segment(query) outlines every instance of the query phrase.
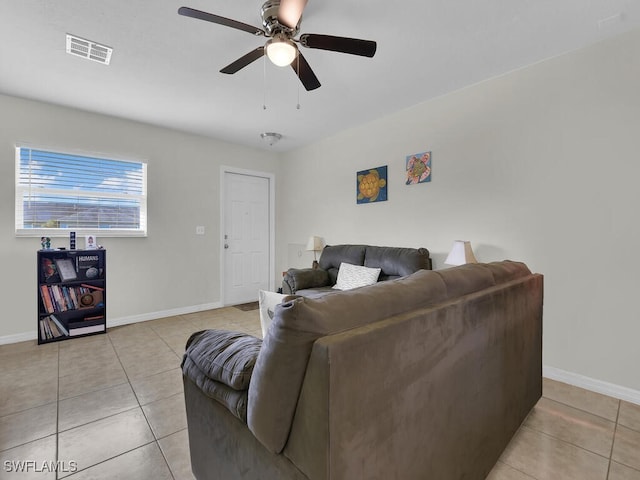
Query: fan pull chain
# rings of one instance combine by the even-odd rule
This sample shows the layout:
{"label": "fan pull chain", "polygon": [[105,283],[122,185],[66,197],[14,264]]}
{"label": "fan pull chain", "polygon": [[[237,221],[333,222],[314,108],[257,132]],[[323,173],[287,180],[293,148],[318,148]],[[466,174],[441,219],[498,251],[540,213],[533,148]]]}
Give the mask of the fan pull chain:
{"label": "fan pull chain", "polygon": [[[296,105],[297,110],[300,110],[301,106],[300,105],[300,81],[298,81],[297,84],[297,107]],[[300,66],[299,57],[299,53],[296,57],[297,67],[297,71],[299,74],[300,70]]]}
{"label": "fan pull chain", "polygon": [[267,89],[266,83],[267,79],[266,69],[267,65],[266,64],[266,55],[264,55],[263,58],[263,110],[267,109],[266,103]]}

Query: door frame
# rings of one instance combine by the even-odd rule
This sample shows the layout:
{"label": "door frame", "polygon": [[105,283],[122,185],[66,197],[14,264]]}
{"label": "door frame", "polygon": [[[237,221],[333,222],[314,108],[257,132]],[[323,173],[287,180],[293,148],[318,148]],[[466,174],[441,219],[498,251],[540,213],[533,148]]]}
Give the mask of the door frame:
{"label": "door frame", "polygon": [[223,306],[226,306],[225,275],[226,264],[225,259],[225,251],[224,246],[225,242],[224,235],[226,215],[226,185],[225,178],[227,173],[263,178],[268,179],[269,213],[269,246],[268,250],[269,254],[269,267],[268,271],[269,279],[269,289],[274,292],[275,280],[275,186],[276,178],[274,173],[245,169],[229,166],[221,165],[220,170],[220,224],[219,228],[220,264],[220,301]]}

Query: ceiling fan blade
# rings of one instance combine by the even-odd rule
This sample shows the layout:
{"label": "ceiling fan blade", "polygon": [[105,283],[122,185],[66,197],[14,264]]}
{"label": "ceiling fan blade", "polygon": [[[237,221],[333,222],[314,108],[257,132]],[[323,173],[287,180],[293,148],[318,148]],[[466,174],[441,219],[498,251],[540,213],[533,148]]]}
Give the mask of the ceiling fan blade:
{"label": "ceiling fan blade", "polygon": [[281,0],[278,12],[278,21],[291,29],[295,29],[302,15],[304,9],[307,3],[307,0]]}
{"label": "ceiling fan blade", "polygon": [[265,33],[263,29],[234,20],[198,10],[183,6],[179,8],[178,13],[181,15],[207,21],[218,24],[241,30],[257,35],[264,35]]}
{"label": "ceiling fan blade", "polygon": [[295,71],[306,90],[309,91],[319,88],[321,85],[318,79],[312,70],[310,66],[300,51],[297,56],[291,64],[294,71]]}
{"label": "ceiling fan blade", "polygon": [[375,41],[325,35],[313,34],[304,34],[300,36],[299,42],[304,46],[310,48],[327,50],[369,57],[373,57],[376,51],[377,45]]}
{"label": "ceiling fan blade", "polygon": [[220,70],[221,73],[229,74],[233,74],[258,59],[264,55],[264,46],[260,46],[243,56],[238,59],[227,66]]}

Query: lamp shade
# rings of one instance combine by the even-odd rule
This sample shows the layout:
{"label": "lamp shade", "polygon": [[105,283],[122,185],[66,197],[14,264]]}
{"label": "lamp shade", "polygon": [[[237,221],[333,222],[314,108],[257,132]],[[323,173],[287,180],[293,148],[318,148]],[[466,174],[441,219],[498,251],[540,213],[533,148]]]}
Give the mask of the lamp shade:
{"label": "lamp shade", "polygon": [[313,252],[321,251],[324,247],[325,246],[323,238],[318,236],[311,236],[308,240],[306,248],[307,251],[315,251]]}
{"label": "lamp shade", "polygon": [[473,253],[471,245],[469,241],[455,240],[452,248],[444,263],[448,265],[455,265],[453,266],[461,265],[469,263],[478,263]]}

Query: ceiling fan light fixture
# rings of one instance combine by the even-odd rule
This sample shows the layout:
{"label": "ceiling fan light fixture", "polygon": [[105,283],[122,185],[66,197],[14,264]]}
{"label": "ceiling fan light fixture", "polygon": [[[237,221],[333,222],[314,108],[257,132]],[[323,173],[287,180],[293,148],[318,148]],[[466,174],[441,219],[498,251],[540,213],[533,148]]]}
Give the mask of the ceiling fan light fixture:
{"label": "ceiling fan light fixture", "polygon": [[277,66],[283,67],[291,64],[298,54],[298,51],[293,41],[283,36],[279,35],[269,40],[266,45],[266,53],[271,62]]}

